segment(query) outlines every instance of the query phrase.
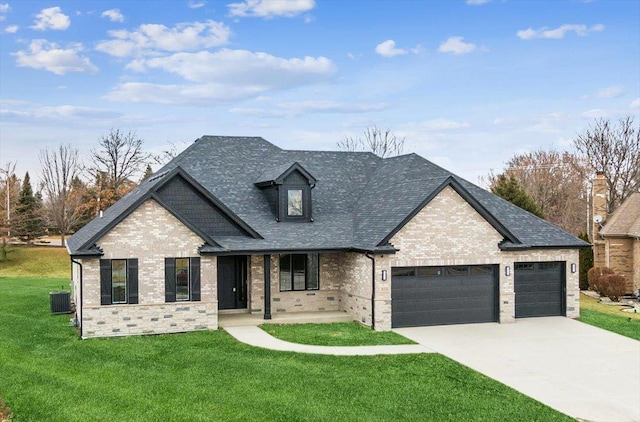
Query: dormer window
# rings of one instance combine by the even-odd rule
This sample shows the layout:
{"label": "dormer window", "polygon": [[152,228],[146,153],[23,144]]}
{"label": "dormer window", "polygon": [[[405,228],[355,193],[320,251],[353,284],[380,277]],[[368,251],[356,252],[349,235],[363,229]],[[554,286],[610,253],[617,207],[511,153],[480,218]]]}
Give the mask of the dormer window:
{"label": "dormer window", "polygon": [[262,189],[277,221],[284,222],[312,222],[312,199],[311,190],[316,186],[316,179],[299,164],[296,162],[271,169],[261,175],[255,185]]}
{"label": "dormer window", "polygon": [[287,205],[287,215],[290,217],[300,217],[304,216],[303,207],[303,189],[287,189],[287,196],[288,200]]}

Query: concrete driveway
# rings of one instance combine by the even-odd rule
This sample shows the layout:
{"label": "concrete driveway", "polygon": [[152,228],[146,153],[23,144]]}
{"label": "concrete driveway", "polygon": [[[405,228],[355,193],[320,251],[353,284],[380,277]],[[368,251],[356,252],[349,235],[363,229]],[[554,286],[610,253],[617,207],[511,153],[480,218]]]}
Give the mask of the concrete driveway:
{"label": "concrete driveway", "polygon": [[515,324],[500,324],[494,323],[393,329],[398,333],[507,385],[567,415],[589,421],[640,421],[640,342],[564,317],[518,319]]}

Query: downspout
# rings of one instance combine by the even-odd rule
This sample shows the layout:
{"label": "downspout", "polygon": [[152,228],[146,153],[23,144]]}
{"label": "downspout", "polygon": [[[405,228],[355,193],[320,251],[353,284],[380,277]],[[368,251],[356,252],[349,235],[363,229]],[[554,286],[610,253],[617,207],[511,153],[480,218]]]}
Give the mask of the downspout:
{"label": "downspout", "polygon": [[372,285],[371,306],[371,310],[372,322],[371,326],[372,330],[375,330],[375,273],[376,275],[375,268],[375,257],[368,252],[364,255],[371,260],[372,264]]}
{"label": "downspout", "polygon": [[[83,290],[82,286],[83,276],[83,268],[82,263],[73,259],[73,257],[70,257],[71,263],[71,271],[72,283],[73,281],[73,263],[79,265],[80,271],[79,283],[80,307],[80,318],[78,323],[80,330],[80,339],[82,339],[83,333],[83,326],[82,322],[83,316]],[[76,314],[77,312],[77,303],[76,305]]]}

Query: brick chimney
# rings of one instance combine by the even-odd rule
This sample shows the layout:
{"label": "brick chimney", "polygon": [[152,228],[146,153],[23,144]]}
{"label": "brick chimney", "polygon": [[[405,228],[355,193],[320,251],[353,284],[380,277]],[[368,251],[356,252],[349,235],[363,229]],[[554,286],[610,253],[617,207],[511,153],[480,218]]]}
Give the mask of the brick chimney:
{"label": "brick chimney", "polygon": [[592,206],[591,237],[593,245],[594,259],[594,266],[601,267],[606,266],[605,251],[605,244],[603,240],[599,235],[599,231],[608,217],[607,208],[607,180],[604,176],[604,172],[598,170],[595,177],[592,181]]}

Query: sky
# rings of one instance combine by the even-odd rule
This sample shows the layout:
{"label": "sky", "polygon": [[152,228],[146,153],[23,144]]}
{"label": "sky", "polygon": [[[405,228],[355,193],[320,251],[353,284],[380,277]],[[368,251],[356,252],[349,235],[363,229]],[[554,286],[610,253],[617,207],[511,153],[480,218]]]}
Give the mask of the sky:
{"label": "sky", "polygon": [[483,0],[417,1],[258,0],[204,1],[60,1],[0,0],[0,166],[14,161],[19,178],[27,171],[37,180],[39,173],[38,151],[65,143],[73,145],[84,158],[112,128],[135,131],[150,152],[159,153],[172,144],[181,150],[202,135],[260,136],[284,149],[337,150],[337,142],[348,136],[359,136],[367,127],[380,126],[405,139],[404,153],[416,153],[479,185],[486,174],[503,170],[505,162],[514,155],[540,149],[572,150],[572,139],[600,118],[614,119],[631,114],[640,125],[640,2],[633,0],[555,1]]}

